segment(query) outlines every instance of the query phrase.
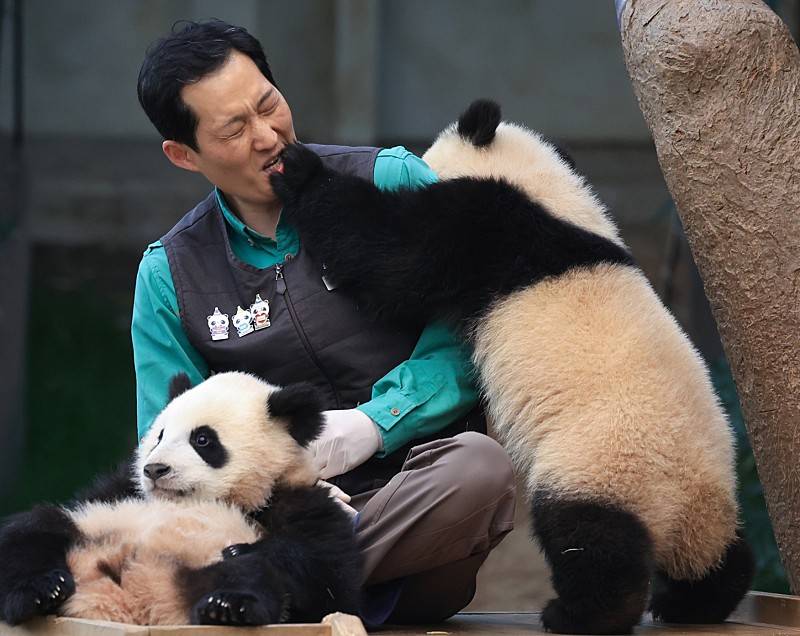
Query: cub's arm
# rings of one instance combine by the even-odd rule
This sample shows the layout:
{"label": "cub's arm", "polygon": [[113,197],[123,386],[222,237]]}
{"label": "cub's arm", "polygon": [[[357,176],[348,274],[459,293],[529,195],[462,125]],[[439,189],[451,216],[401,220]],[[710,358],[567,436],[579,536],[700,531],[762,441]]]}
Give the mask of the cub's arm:
{"label": "cub's arm", "polygon": [[293,488],[283,487],[275,491],[268,507],[257,512],[254,517],[264,528],[264,539],[252,544],[237,544],[223,550],[224,560],[200,570],[187,570],[180,574],[181,586],[194,623],[253,625],[275,622],[317,622],[328,613],[339,611],[357,613],[361,578],[361,558],[356,545],[352,520],[328,495],[325,489],[317,487]]}
{"label": "cub's arm", "polygon": [[336,611],[354,613],[358,612],[362,572],[362,558],[356,543],[353,520],[329,495],[326,488],[316,487],[287,488],[276,491],[268,508],[262,511],[257,518],[265,528],[266,536],[255,548],[283,574],[286,589],[290,596],[289,611],[290,620],[318,622],[324,615]]}

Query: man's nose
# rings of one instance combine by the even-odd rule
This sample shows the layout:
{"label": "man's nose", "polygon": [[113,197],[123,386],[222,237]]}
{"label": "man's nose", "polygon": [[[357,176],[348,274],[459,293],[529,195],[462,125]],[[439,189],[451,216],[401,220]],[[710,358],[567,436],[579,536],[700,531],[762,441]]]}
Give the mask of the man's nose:
{"label": "man's nose", "polygon": [[271,121],[267,118],[257,118],[254,125],[253,144],[255,150],[269,150],[276,146],[278,139],[278,135],[272,125]]}

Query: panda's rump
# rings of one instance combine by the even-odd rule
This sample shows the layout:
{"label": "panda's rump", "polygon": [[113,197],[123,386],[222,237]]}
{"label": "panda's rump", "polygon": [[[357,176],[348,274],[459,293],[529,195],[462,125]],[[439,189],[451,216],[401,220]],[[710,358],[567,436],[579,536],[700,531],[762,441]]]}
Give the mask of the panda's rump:
{"label": "panda's rump", "polygon": [[178,624],[187,622],[188,611],[176,590],[175,573],[179,567],[199,568],[220,560],[222,549],[234,543],[252,543],[259,539],[258,529],[235,507],[211,501],[173,501],[131,499],[112,504],[96,503],[83,506],[69,513],[82,533],[82,541],[68,552],[68,564],[76,582],[76,592],[64,605],[63,614],[67,616],[141,624]]}
{"label": "panda's rump", "polygon": [[[498,435],[526,477],[529,494],[542,487],[571,496],[590,497],[620,505],[641,517],[652,536],[657,560],[675,579],[697,576],[716,562],[734,535],[736,519],[732,437],[699,356],[639,271],[627,266],[603,265],[577,270],[519,291],[495,304],[476,331],[475,358]],[[698,505],[709,511],[698,515]]]}

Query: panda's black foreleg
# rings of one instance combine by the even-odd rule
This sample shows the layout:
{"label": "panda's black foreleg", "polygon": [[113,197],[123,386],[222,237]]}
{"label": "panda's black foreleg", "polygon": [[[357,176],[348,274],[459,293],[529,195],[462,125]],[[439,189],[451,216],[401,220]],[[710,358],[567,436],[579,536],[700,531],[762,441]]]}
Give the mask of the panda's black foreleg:
{"label": "panda's black foreleg", "polygon": [[646,607],[652,570],[652,542],[646,529],[636,516],[619,508],[592,501],[567,498],[548,492],[535,493],[532,503],[533,529],[552,571],[552,583],[559,597],[550,601],[542,613],[543,626],[549,631],[576,634],[615,634],[630,633],[639,620]]}
{"label": "panda's black foreleg", "polygon": [[75,583],[66,563],[66,555],[69,548],[80,539],[80,532],[68,514],[57,506],[43,505],[26,512],[17,514],[9,518],[0,529],[0,619],[11,625],[16,625],[35,616],[51,614],[75,591]]}
{"label": "panda's black foreleg", "polygon": [[702,579],[697,581],[675,580],[659,570],[656,574],[653,595],[650,607],[654,617],[659,620],[672,623],[721,623],[731,614],[748,590],[755,571],[754,559],[750,548],[741,535],[737,534],[736,538],[727,548],[721,562]]}

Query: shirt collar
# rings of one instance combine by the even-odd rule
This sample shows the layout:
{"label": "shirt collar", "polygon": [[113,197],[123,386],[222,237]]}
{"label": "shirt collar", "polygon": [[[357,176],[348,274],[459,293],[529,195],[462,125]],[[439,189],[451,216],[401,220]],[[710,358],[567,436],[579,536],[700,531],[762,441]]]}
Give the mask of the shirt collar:
{"label": "shirt collar", "polygon": [[[231,210],[226,201],[223,193],[219,189],[215,187],[215,191],[216,199],[225,221],[233,232],[245,238],[262,243],[266,243],[274,245],[277,244],[275,240],[256,231],[245,225]],[[281,222],[280,219],[276,231],[276,236],[282,231]]]}

